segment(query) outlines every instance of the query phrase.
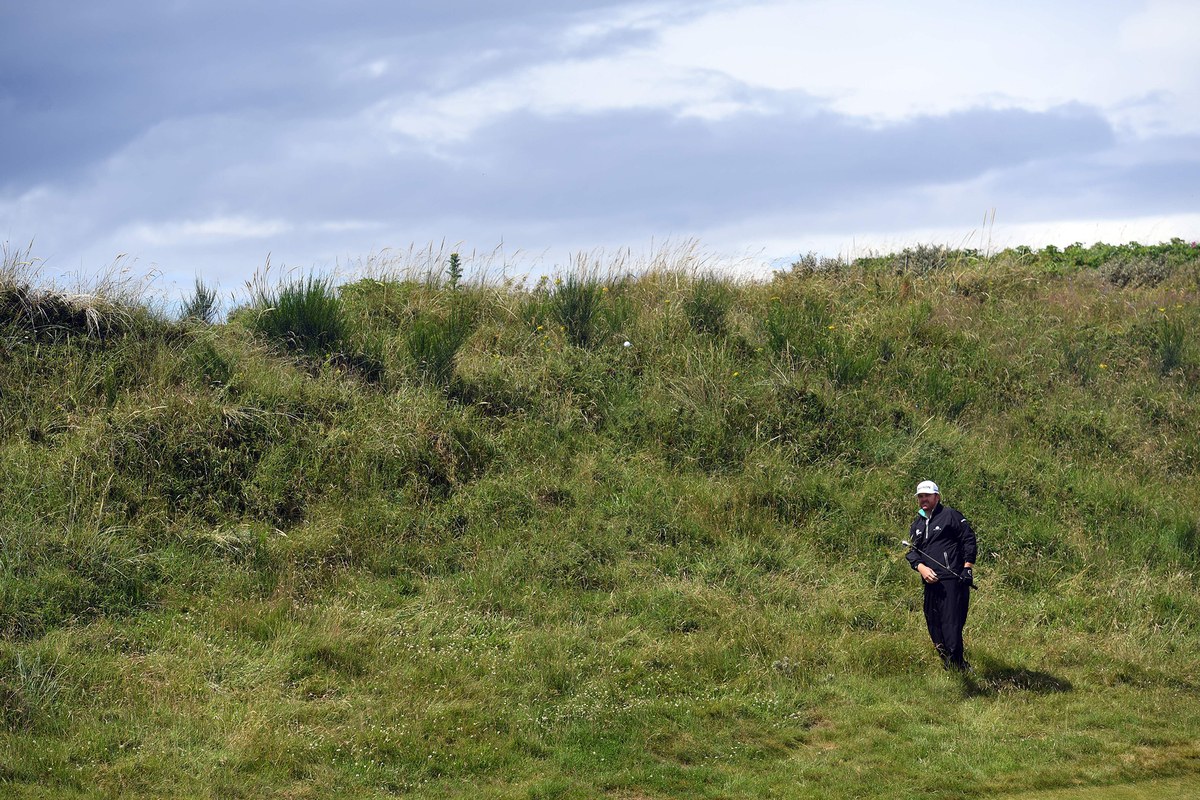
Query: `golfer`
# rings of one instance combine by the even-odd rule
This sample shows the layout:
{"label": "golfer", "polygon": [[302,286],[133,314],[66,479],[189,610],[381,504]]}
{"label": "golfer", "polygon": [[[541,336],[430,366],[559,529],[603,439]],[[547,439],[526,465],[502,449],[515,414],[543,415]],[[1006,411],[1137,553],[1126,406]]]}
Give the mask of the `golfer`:
{"label": "golfer", "polygon": [[963,631],[968,611],[970,590],[973,580],[973,566],[977,552],[976,536],[966,518],[958,511],[942,504],[939,489],[936,483],[927,480],[919,483],[916,489],[918,515],[911,524],[909,538],[911,545],[907,558],[924,583],[924,614],[931,639],[944,667],[965,670],[970,667],[964,657]]}

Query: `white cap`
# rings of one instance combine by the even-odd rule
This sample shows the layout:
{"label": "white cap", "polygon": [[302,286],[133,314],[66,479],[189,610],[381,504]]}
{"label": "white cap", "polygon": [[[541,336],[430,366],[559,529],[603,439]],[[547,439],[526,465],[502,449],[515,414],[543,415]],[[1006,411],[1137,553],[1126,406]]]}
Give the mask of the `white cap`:
{"label": "white cap", "polygon": [[925,480],[919,483],[916,489],[916,494],[940,494],[937,484],[932,481]]}

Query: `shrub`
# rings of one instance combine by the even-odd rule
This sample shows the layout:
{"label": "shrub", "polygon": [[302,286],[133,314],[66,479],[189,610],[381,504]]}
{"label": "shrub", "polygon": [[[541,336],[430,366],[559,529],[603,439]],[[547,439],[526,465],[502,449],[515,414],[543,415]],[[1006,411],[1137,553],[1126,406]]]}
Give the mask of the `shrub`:
{"label": "shrub", "polygon": [[463,270],[459,254],[457,253],[451,253],[448,263],[447,273],[449,288],[453,290],[457,289],[462,278],[463,274]]}
{"label": "shrub", "polygon": [[951,257],[954,253],[945,246],[937,245],[922,245],[906,248],[893,259],[896,269],[907,274],[924,275],[943,269],[950,263]]}
{"label": "shrub", "polygon": [[1111,283],[1117,286],[1150,287],[1156,286],[1168,278],[1174,271],[1163,254],[1124,253],[1104,263],[1101,271],[1105,278]]}
{"label": "shrub", "polygon": [[840,257],[829,257],[821,256],[817,253],[810,251],[799,258],[790,265],[790,272],[777,271],[775,276],[780,277],[788,275],[812,275],[835,272],[843,270],[847,267],[847,262]]}

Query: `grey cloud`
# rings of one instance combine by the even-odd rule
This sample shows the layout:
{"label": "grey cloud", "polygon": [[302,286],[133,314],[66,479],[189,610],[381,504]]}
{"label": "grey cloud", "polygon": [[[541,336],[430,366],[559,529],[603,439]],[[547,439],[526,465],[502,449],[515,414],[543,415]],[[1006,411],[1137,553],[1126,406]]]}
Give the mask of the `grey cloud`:
{"label": "grey cloud", "polygon": [[650,219],[672,226],[701,227],[725,221],[732,215],[746,215],[779,208],[818,209],[830,203],[889,190],[967,180],[994,170],[1015,167],[1035,160],[1103,150],[1115,142],[1110,126],[1097,114],[1075,107],[1047,113],[983,110],[919,119],[890,127],[866,128],[833,114],[744,115],[718,122],[674,118],[667,113],[647,112],[549,118],[517,114],[484,131],[462,151],[487,154],[470,160],[478,172],[471,177],[476,190],[468,200],[476,209],[503,208],[511,215],[553,214],[560,218],[601,216],[629,221]]}
{"label": "grey cloud", "polygon": [[[472,81],[484,70],[495,72],[562,55],[555,43],[561,27],[589,12],[628,5],[630,0],[582,0],[568,5],[542,0],[500,4],[485,1],[392,3],[381,0],[349,0],[339,3],[275,1],[249,4],[230,0],[184,0],[168,3],[128,0],[99,4],[51,0],[46,2],[5,4],[0,19],[9,46],[0,49],[0,188],[66,179],[165,120],[224,113],[271,114],[280,122],[349,115],[376,101]],[[355,65],[386,58],[393,70],[378,81],[347,78]],[[638,39],[618,34],[588,45],[591,50],[629,46]]]}
{"label": "grey cloud", "polygon": [[[989,184],[999,201],[1008,205],[1010,221],[1036,221],[1040,218],[1058,218],[1069,215],[1079,218],[1119,218],[1137,216],[1167,215],[1200,209],[1200,156],[1173,155],[1132,161],[1106,153],[1091,157],[1066,157],[1032,164],[1000,173]],[[1191,142],[1192,152],[1200,154],[1200,136]]]}
{"label": "grey cloud", "polygon": [[[1045,113],[982,110],[916,120],[885,128],[865,128],[832,114],[748,115],[717,122],[675,118],[665,113],[637,112],[549,117],[520,113],[490,125],[443,160],[375,138],[359,121],[314,121],[280,128],[269,118],[215,116],[164,124],[112,162],[80,202],[93,207],[72,237],[81,240],[134,221],[150,224],[233,215],[291,222],[295,231],[310,232],[327,220],[356,219],[375,224],[373,236],[395,236],[391,241],[370,240],[370,247],[484,230],[532,237],[549,231],[594,240],[699,231],[771,214],[820,215],[839,208],[858,209],[864,216],[873,207],[923,187],[958,184],[996,175],[1039,175],[1039,181],[1070,186],[1069,170],[1085,166],[1080,153],[1106,154],[1114,145],[1112,131],[1096,114],[1075,107]],[[1121,204],[1121,185],[1136,166],[1111,169],[1105,174],[1113,186],[1097,204]],[[1048,184],[1045,192],[1061,206],[1073,199]]]}
{"label": "grey cloud", "polygon": [[[378,127],[364,110],[385,99],[392,105],[564,55],[554,35],[581,10],[627,5],[623,2],[550,3],[386,3],[355,0],[337,5],[211,2],[77,4],[55,1],[12,5],[0,10],[0,25],[19,46],[0,49],[0,223],[3,237],[42,237],[48,247],[39,254],[98,267],[128,248],[176,274],[247,275],[272,251],[278,261],[301,265],[413,242],[466,238],[486,249],[503,237],[520,248],[638,242],[648,236],[687,235],[769,219],[816,227],[829,219],[918,225],[957,224],[999,204],[1008,220],[1177,212],[1200,207],[1200,140],[1131,142],[1119,138],[1097,110],[1074,105],[1043,112],[980,109],[873,128],[819,109],[810,97],[745,90],[735,99],[774,113],[744,113],[713,122],[656,111],[548,115],[519,111],[494,120],[461,143],[441,143],[441,158]],[[167,232],[216,217],[281,222],[277,235],[162,241],[136,235],[141,225]],[[578,47],[577,57],[634,46],[648,33],[618,28]],[[923,208],[945,187],[963,187],[971,208]],[[394,71],[372,82],[349,73],[376,58],[387,58]],[[49,185],[48,192],[21,204],[10,202],[33,184]]]}

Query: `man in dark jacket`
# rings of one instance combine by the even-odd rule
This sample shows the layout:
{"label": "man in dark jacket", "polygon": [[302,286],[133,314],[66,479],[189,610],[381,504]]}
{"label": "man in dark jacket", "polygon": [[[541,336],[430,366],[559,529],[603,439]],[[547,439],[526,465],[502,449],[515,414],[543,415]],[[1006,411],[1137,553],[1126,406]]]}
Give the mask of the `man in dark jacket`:
{"label": "man in dark jacket", "polygon": [[932,481],[923,481],[917,486],[918,515],[910,527],[909,541],[913,544],[906,557],[924,581],[924,613],[930,637],[946,668],[967,669],[962,634],[968,612],[970,588],[973,581],[973,566],[977,552],[976,537],[970,525],[960,512],[941,503],[939,487]]}

